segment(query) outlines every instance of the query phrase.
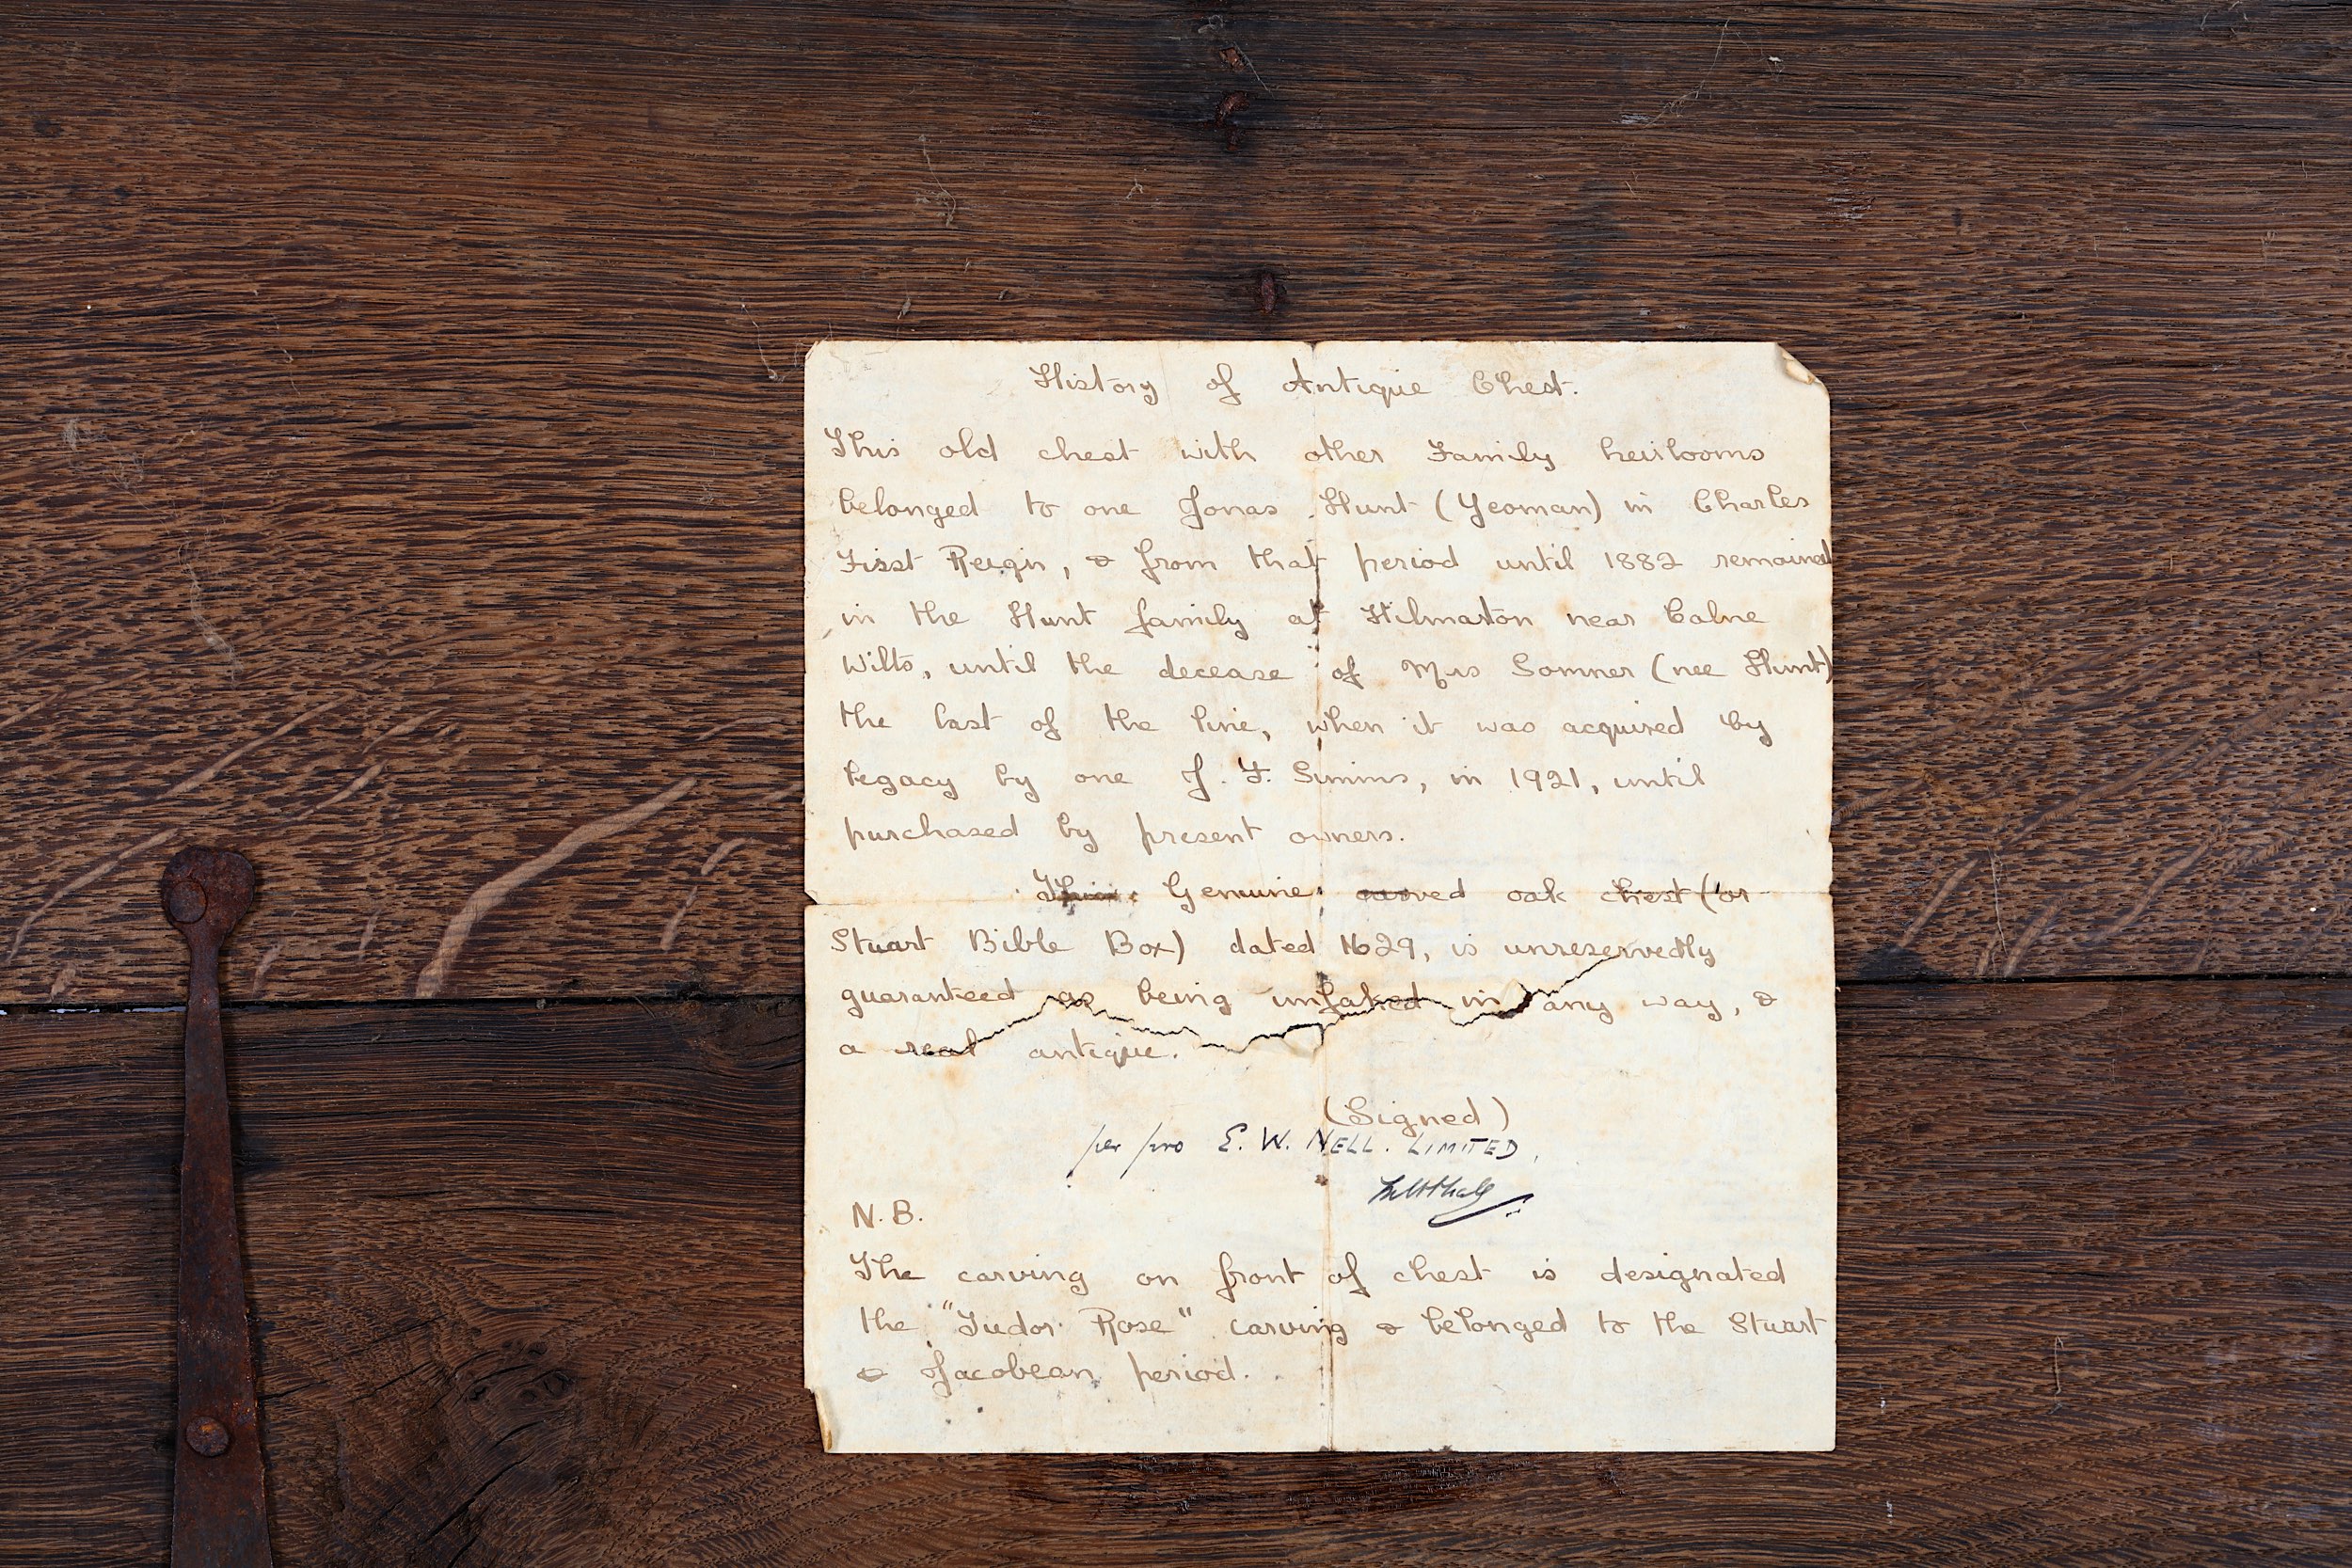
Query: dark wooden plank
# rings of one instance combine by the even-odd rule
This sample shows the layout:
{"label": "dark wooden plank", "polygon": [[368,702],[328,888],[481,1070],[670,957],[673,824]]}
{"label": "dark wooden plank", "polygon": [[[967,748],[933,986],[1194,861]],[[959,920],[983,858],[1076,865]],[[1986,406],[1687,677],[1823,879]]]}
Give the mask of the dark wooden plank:
{"label": "dark wooden plank", "polygon": [[177,960],[148,906],[152,867],[174,843],[217,832],[255,849],[269,881],[232,961],[231,990],[277,999],[404,997],[469,897],[604,822],[479,922],[450,976],[453,996],[796,990],[798,353],[820,334],[1776,337],[1826,379],[1837,400],[1841,963],[1849,975],[2344,972],[2352,950],[2345,630],[2352,246],[2352,16],[2316,5],[1548,7],[1377,4],[1259,10],[902,2],[872,8],[550,8],[16,6],[1,41],[0,191],[12,234],[0,515],[0,997],[162,1001]]}
{"label": "dark wooden plank", "polygon": [[[2340,1354],[2352,1242],[2352,986],[2143,982],[1855,988],[1844,1004],[1840,1449],[1828,1455],[1255,1456],[909,1459],[821,1455],[799,1371],[800,1048],[796,1008],[736,1004],[242,1010],[230,1018],[279,1561],[373,1564],[2334,1564],[2352,1553],[2352,1387]],[[50,1013],[0,1019],[0,1187],[8,1288],[0,1293],[0,1560],[69,1565],[161,1561],[166,1531],[176,1016]]]}

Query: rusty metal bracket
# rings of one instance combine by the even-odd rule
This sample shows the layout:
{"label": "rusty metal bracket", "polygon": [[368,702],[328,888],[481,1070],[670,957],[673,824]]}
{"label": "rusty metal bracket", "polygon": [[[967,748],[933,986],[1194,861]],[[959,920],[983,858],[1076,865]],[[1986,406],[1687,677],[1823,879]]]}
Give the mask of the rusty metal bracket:
{"label": "rusty metal bracket", "polygon": [[163,875],[163,911],[188,943],[190,961],[184,1041],[184,1125],[179,1192],[180,1231],[177,1307],[177,1408],[171,1562],[175,1568],[267,1568],[271,1565],[258,1406],[239,1234],[220,1010],[219,956],[229,933],[248,909],[256,884],[252,865],[233,851],[192,847],[174,856]]}

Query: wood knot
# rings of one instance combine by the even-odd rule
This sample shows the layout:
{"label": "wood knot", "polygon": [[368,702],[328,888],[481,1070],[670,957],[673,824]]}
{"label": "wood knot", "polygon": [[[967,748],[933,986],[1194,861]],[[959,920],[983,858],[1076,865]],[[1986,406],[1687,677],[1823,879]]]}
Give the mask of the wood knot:
{"label": "wood knot", "polygon": [[1242,129],[1237,117],[1251,103],[1251,95],[1245,91],[1234,89],[1224,94],[1217,103],[1211,121],[1212,126],[1223,130],[1226,150],[1230,151],[1239,150]]}

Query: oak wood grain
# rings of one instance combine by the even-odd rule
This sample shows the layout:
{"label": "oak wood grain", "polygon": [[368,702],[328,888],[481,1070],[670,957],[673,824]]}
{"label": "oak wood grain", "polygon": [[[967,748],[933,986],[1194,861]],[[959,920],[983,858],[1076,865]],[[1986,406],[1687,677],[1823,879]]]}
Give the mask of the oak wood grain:
{"label": "oak wood grain", "polygon": [[[2345,1172],[2352,1163],[2352,986],[2318,983],[2135,982],[1856,987],[1843,1003],[1839,1449],[1797,1455],[1373,1455],[893,1458],[823,1455],[799,1373],[800,1014],[795,1003],[257,1008],[229,1016],[277,1546],[285,1562],[554,1568],[574,1564],[957,1565],[1368,1564],[2150,1564],[2339,1563],[2352,1553],[2352,1394],[2341,1354],[2352,1272]],[[176,1016],[40,1012],[0,1019],[0,1560],[63,1565],[160,1562],[167,1535]]]}
{"label": "oak wood grain", "polygon": [[1418,6],[577,6],[514,10],[339,2],[311,8],[17,5],[0,37],[0,191],[11,237],[0,481],[0,999],[122,1003],[168,998],[169,934],[146,916],[156,865],[179,843],[219,835],[252,850],[265,876],[229,986],[264,999],[406,997],[468,911],[443,995],[778,994],[798,989],[800,353],[819,335],[1778,338],[1836,396],[1840,955],[1849,976],[2344,972],[2352,955],[2345,596],[2352,323],[2352,14],[2302,4]]}

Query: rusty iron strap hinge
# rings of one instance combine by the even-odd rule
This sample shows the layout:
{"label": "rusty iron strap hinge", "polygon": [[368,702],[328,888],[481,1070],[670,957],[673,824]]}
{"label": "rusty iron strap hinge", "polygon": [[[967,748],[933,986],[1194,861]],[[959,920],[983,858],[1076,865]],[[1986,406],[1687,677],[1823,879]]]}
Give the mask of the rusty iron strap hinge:
{"label": "rusty iron strap hinge", "polygon": [[270,1568],[258,1404],[239,1235],[220,1011],[219,956],[229,933],[250,905],[256,878],[248,861],[232,851],[197,848],[181,851],[168,864],[162,879],[163,911],[188,943],[190,961],[184,1041],[185,1088],[183,1157],[180,1169],[177,1319],[177,1415],[171,1562],[174,1568]]}

